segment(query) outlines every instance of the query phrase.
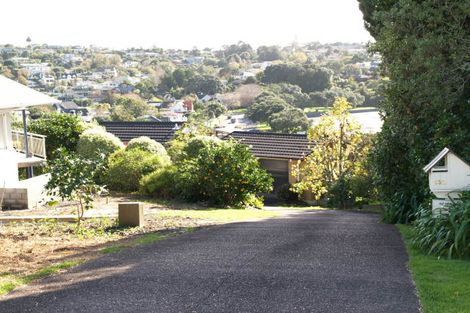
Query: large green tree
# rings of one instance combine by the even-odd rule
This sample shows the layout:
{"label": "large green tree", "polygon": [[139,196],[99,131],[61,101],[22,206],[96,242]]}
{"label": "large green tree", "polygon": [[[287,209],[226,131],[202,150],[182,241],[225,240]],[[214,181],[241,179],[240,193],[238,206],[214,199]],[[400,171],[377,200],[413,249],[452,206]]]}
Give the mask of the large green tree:
{"label": "large green tree", "polygon": [[366,26],[377,41],[372,49],[381,54],[383,63],[382,70],[389,79],[384,92],[385,99],[382,103],[381,110],[384,122],[383,129],[378,137],[374,152],[374,162],[376,170],[376,181],[387,207],[386,219],[391,222],[406,222],[411,218],[417,206],[428,198],[427,178],[421,169],[440,149],[447,145],[464,158],[470,159],[470,112],[469,108],[470,48],[470,2],[449,0],[401,0],[397,1],[385,0],[359,0],[360,7],[363,12]]}

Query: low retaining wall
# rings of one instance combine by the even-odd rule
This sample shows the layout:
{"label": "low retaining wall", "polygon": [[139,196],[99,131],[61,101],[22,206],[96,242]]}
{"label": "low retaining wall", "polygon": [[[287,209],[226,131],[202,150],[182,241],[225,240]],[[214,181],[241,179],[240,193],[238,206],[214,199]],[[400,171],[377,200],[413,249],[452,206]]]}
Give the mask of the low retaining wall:
{"label": "low retaining wall", "polygon": [[5,209],[32,209],[38,207],[39,203],[42,202],[45,197],[44,188],[49,178],[49,175],[42,175],[18,182],[15,186],[9,186],[5,188],[0,188],[0,201],[3,197],[3,203],[0,203],[0,206]]}
{"label": "low retaining wall", "polygon": [[2,207],[6,209],[26,209],[31,207],[28,201],[28,188],[0,188],[0,201],[3,196]]}

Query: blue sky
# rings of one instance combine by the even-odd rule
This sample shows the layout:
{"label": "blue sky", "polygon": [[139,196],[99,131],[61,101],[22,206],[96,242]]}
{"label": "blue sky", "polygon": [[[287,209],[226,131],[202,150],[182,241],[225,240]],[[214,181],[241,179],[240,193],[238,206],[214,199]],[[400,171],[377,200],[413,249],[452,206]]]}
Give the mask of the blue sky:
{"label": "blue sky", "polygon": [[313,41],[330,42],[366,42],[372,39],[363,26],[362,15],[358,7],[357,0],[275,0],[269,1],[261,0],[131,0],[7,0],[1,4],[3,13],[0,22],[0,44],[10,43],[18,45],[26,45],[25,39],[30,36],[34,43],[94,45],[113,48],[140,47],[184,48],[189,49],[195,46],[199,48],[209,47],[215,48],[241,40],[249,43],[256,47],[260,45],[285,45],[295,41],[302,43]]}

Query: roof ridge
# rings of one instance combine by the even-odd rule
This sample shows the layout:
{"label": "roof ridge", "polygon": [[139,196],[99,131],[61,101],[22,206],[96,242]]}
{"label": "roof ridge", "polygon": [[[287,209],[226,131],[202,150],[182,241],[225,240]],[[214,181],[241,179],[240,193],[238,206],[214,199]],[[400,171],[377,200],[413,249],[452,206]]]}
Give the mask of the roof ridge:
{"label": "roof ridge", "polygon": [[293,136],[304,137],[308,137],[307,134],[297,134],[285,133],[267,132],[259,132],[241,131],[234,131],[228,135],[236,133],[239,134],[260,135],[266,135],[283,136]]}

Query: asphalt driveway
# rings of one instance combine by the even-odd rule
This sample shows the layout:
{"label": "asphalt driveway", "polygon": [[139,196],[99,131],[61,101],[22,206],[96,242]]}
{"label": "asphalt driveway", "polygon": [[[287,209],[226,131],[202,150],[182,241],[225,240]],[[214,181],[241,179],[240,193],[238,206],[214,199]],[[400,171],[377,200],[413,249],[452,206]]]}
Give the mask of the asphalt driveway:
{"label": "asphalt driveway", "polygon": [[82,265],[64,274],[46,279],[37,284],[15,291],[0,302],[0,313],[26,312],[84,312],[88,313],[105,312],[315,312],[405,313],[419,312],[419,305],[412,280],[406,267],[407,255],[399,233],[393,225],[380,224],[378,215],[339,211],[315,211],[298,213],[287,217],[255,222],[230,224],[197,231],[152,244],[111,254]]}

